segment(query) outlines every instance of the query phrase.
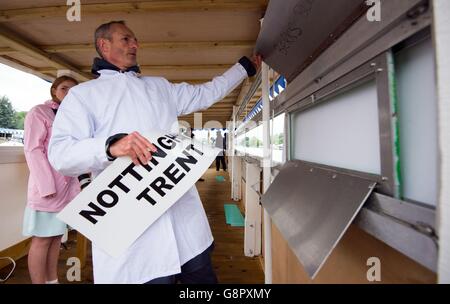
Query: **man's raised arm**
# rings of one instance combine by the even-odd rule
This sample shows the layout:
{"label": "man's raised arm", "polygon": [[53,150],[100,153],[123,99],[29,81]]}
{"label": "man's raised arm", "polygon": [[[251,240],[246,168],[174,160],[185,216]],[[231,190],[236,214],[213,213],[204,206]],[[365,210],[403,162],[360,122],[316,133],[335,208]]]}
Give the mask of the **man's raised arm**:
{"label": "man's raised arm", "polygon": [[172,84],[172,90],[177,108],[178,116],[188,114],[208,108],[216,102],[224,98],[242,82],[245,78],[254,76],[261,63],[261,56],[255,56],[252,61],[246,57],[242,57],[237,63],[223,74],[212,79],[212,81],[198,85],[191,85],[186,83],[176,84]]}

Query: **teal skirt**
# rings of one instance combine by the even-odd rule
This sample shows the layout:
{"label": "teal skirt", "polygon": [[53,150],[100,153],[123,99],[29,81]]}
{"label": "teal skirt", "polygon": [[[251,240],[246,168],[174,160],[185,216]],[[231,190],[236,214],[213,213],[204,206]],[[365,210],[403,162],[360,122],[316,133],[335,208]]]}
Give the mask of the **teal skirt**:
{"label": "teal skirt", "polygon": [[23,227],[23,235],[26,236],[49,237],[63,235],[67,229],[67,225],[63,222],[56,218],[57,212],[51,212],[39,211],[32,209],[27,206],[25,209]]}

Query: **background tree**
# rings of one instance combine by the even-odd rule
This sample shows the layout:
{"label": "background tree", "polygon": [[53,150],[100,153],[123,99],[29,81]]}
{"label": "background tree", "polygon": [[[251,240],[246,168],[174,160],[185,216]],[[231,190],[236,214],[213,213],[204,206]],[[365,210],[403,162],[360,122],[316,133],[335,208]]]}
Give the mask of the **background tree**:
{"label": "background tree", "polygon": [[26,111],[22,111],[20,112],[16,112],[15,119],[16,123],[15,125],[15,129],[18,129],[23,130],[24,128],[24,123],[25,117],[27,113]]}
{"label": "background tree", "polygon": [[278,134],[274,134],[272,141],[274,145],[282,145],[284,142],[284,137],[283,133],[276,133]]}
{"label": "background tree", "polygon": [[4,96],[3,95],[0,99],[0,127],[13,129],[16,128],[16,113],[8,97]]}

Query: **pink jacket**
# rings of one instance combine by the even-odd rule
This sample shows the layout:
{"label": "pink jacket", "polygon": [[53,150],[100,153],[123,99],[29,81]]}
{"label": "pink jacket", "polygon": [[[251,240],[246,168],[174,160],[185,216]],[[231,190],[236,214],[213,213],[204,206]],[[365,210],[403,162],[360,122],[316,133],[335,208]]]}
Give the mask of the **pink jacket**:
{"label": "pink jacket", "polygon": [[[25,155],[30,173],[28,185],[28,206],[33,209],[40,211],[53,212],[59,212],[79,193],[80,189],[77,178],[64,176],[52,168],[48,160],[47,154],[48,146],[52,131],[52,126],[55,115],[52,109],[57,109],[59,104],[52,101],[48,101],[43,104],[33,107],[27,114],[25,119],[24,148]],[[51,194],[56,194],[52,197],[46,197]]]}

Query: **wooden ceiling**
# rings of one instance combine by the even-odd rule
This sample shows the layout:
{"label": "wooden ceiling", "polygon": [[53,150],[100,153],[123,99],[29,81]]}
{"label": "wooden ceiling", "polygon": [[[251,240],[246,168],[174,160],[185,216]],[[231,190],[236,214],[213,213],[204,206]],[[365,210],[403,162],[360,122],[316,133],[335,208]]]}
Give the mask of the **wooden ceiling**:
{"label": "wooden ceiling", "polygon": [[[161,1],[81,0],[81,22],[69,22],[65,16],[70,7],[66,5],[66,0],[31,0],[9,1],[0,0],[0,62],[37,75],[48,80],[55,79],[58,70],[71,70],[79,80],[87,80],[92,78],[89,71],[93,58],[97,56],[93,44],[93,33],[98,25],[113,20],[124,20],[136,35],[140,43],[138,59],[143,75],[151,75],[162,76],[173,82],[187,82],[195,84],[208,81],[213,77],[219,75],[236,62],[242,55],[251,56],[260,27],[260,21],[269,0],[169,0]],[[209,120],[217,120],[223,125],[231,118],[233,106],[241,102],[252,80],[240,86],[222,101],[202,113],[203,124]],[[189,122],[193,127],[193,114],[179,119]],[[260,96],[259,92],[248,106],[250,108]]]}

